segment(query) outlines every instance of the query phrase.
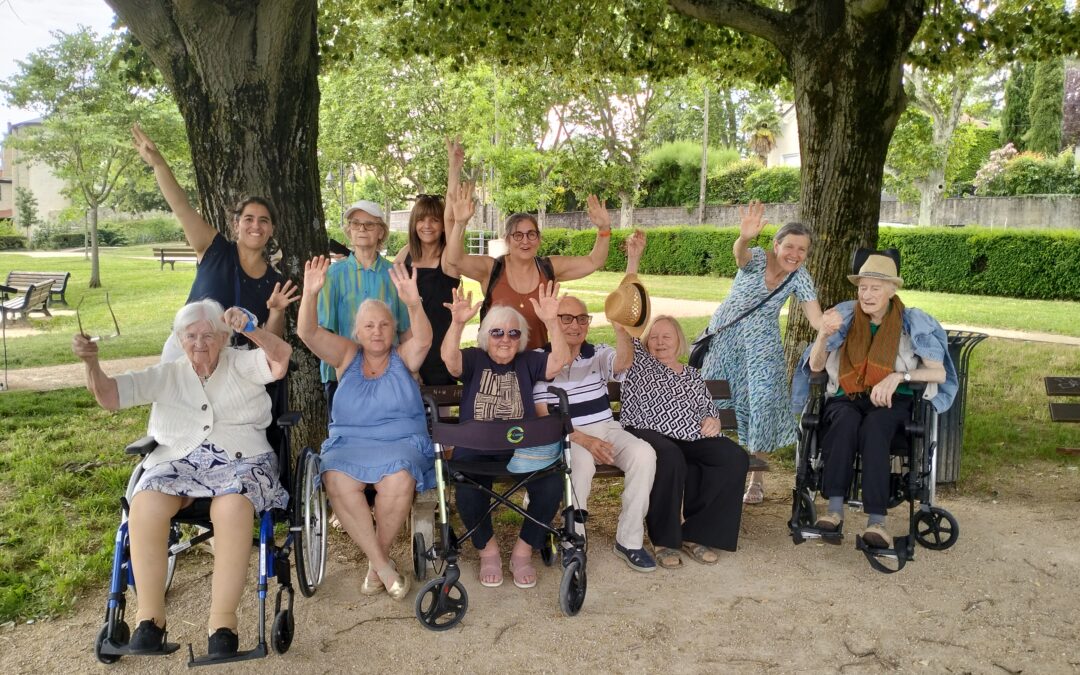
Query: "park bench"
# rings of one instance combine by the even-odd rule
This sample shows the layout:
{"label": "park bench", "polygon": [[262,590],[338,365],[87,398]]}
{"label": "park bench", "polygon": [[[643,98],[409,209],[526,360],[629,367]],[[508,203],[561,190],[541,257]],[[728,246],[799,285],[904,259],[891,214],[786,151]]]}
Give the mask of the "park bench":
{"label": "park bench", "polygon": [[160,269],[163,270],[165,263],[170,264],[170,269],[175,269],[175,262],[198,262],[198,257],[196,252],[193,248],[187,247],[154,247],[153,251],[155,258],[159,259],[160,265]]}
{"label": "park bench", "polygon": [[[12,289],[3,295],[2,310],[1,314],[5,323],[9,314],[15,314],[15,321],[27,319],[30,312],[38,311],[42,312],[47,316],[51,316],[48,309],[48,304],[52,283],[47,282],[37,285],[32,285],[24,291],[20,292],[16,289]],[[17,293],[14,298],[8,299],[8,293]]]}
{"label": "park bench", "polygon": [[[1080,397],[1080,377],[1071,377],[1049,376],[1044,378],[1047,395],[1051,397]],[[1080,403],[1072,402],[1049,401],[1050,419],[1055,422],[1080,423]],[[1058,448],[1058,452],[1062,454],[1075,455],[1080,454],[1080,448]]]}
{"label": "park bench", "polygon": [[68,283],[71,276],[70,272],[36,272],[12,271],[8,273],[5,285],[16,289],[20,291],[28,289],[31,285],[38,285],[48,282],[50,286],[50,302],[57,300],[67,306],[65,294]]}

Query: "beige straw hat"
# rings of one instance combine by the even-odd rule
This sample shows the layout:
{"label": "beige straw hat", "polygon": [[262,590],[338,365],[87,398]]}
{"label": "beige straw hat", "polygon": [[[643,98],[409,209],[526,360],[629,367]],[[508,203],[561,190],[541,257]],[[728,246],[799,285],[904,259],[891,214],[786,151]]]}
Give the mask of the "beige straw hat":
{"label": "beige straw hat", "polygon": [[619,286],[605,299],[605,315],[610,322],[622,325],[632,337],[640,337],[647,327],[651,313],[651,305],[647,291],[636,274],[627,274],[621,281]]}

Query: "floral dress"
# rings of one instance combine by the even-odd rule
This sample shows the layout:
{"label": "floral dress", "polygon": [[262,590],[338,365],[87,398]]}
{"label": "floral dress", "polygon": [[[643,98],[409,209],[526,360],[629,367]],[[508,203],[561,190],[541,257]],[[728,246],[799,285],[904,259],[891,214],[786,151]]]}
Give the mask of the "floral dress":
{"label": "floral dress", "polygon": [[[801,303],[817,299],[813,281],[804,267],[799,267],[787,287],[747,316],[715,337],[700,371],[706,380],[723,379],[729,382],[732,394],[731,400],[715,402],[719,408],[735,408],[741,444],[751,452],[769,452],[796,442],[796,424],[790,408],[789,394],[779,321],[779,313],[791,294]],[[751,248],[751,261],[737,273],[728,297],[717,309],[710,322],[709,331],[725,325],[768,296],[772,291],[765,286],[766,254],[762,248]]]}

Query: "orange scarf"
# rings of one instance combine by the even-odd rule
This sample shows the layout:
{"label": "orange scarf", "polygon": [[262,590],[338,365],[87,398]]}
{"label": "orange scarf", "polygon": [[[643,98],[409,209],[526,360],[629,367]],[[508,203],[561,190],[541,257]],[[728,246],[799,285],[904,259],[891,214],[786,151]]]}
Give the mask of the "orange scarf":
{"label": "orange scarf", "polygon": [[870,389],[894,371],[902,327],[902,314],[904,306],[899,297],[894,295],[887,313],[875,334],[871,335],[869,315],[865,314],[857,302],[850,327],[840,351],[839,385],[848,396],[852,397]]}

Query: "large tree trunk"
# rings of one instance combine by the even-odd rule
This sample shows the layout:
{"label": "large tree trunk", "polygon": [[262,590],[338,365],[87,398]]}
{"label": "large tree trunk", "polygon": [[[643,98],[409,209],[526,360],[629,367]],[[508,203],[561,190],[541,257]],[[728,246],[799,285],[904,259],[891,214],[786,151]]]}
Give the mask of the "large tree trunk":
{"label": "large tree trunk", "polygon": [[[326,251],[327,239],[319,192],[321,184],[316,156],[319,104],[316,0],[251,0],[246,2],[199,0],[106,0],[140,41],[170,87],[186,123],[203,217],[221,232],[228,233],[230,207],[244,194],[267,196],[279,211],[274,233],[283,250],[282,273],[299,284],[304,260]],[[293,336],[294,360],[299,366],[290,378],[292,407],[305,413],[295,443],[315,446],[325,437],[326,413],[316,360]],[[294,327],[295,312],[290,314],[290,328]]]}
{"label": "large tree trunk", "polygon": [[620,215],[619,228],[629,228],[633,227],[633,199],[631,193],[624,191],[620,191],[618,195],[620,202]]}
{"label": "large tree trunk", "polygon": [[930,226],[937,223],[945,187],[945,166],[941,164],[931,168],[924,180],[915,181],[920,193],[918,225],[923,226]]}

